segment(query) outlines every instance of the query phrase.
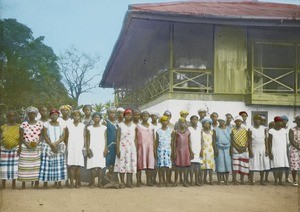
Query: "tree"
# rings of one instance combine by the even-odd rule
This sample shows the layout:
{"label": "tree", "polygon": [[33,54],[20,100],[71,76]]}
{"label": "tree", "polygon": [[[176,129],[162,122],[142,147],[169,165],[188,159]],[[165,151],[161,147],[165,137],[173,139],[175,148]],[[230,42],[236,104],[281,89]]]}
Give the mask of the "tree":
{"label": "tree", "polygon": [[41,36],[37,38],[33,37],[31,29],[13,19],[0,20],[0,28],[2,33],[0,35],[0,104],[4,104],[9,109],[18,109],[32,105],[38,107],[42,105],[49,107],[57,106],[68,103],[74,105],[74,103],[68,96],[67,91],[61,81],[61,77],[57,61],[58,57],[54,53],[51,47],[48,46],[43,43],[44,37]]}
{"label": "tree", "polygon": [[79,98],[81,94],[90,92],[90,90],[96,87],[98,83],[97,82],[93,83],[93,82],[97,76],[100,76],[100,74],[93,74],[93,71],[99,61],[99,56],[92,56],[88,54],[80,52],[76,48],[72,47],[71,49],[66,50],[64,54],[60,56],[59,60],[60,70],[63,77],[63,81],[68,89],[69,96],[78,103]]}

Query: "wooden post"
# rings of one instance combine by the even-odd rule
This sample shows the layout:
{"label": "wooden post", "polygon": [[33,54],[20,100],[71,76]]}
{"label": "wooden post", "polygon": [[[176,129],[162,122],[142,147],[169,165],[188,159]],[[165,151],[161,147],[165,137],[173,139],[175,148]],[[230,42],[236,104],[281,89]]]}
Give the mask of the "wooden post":
{"label": "wooden post", "polygon": [[170,37],[169,54],[169,83],[170,81],[169,86],[169,92],[173,92],[173,77],[174,61],[174,23],[170,23]]}

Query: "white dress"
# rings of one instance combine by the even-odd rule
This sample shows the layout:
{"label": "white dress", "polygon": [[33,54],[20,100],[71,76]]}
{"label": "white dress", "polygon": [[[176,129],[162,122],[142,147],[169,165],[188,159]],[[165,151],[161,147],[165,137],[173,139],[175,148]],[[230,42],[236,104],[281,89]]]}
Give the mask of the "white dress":
{"label": "white dress", "polygon": [[201,129],[198,125],[196,129],[193,127],[191,126],[187,128],[190,132],[190,139],[192,152],[194,153],[194,159],[191,160],[192,163],[202,163],[202,161],[200,157],[201,145],[201,138],[202,140],[201,133]]}
{"label": "white dress", "polygon": [[102,125],[99,127],[95,127],[92,125],[87,128],[89,130],[90,134],[90,149],[92,150],[93,156],[92,158],[88,158],[87,161],[87,169],[98,168],[104,168],[106,165],[106,158],[104,157],[105,141],[105,136],[106,126]]}
{"label": "white dress", "polygon": [[288,137],[288,135],[286,129],[274,130],[276,129],[270,129],[269,132],[270,135],[272,135],[272,147],[271,151],[273,155],[273,160],[270,160],[270,167],[273,168],[285,168],[283,167],[289,168],[289,163],[287,155]]}
{"label": "white dress", "polygon": [[82,152],[83,147],[84,149],[84,135],[85,125],[82,123],[78,123],[78,125],[76,127],[73,122],[69,122],[66,126],[68,130],[69,134],[68,142],[67,147],[68,151],[67,160],[67,165],[70,166],[74,165],[75,166],[80,166],[84,167],[84,158]]}
{"label": "white dress", "polygon": [[252,133],[252,138],[251,136],[252,142],[252,146],[253,158],[250,158],[249,163],[249,169],[252,171],[262,171],[269,170],[270,168],[270,162],[269,157],[265,155],[266,151],[265,144],[265,136],[266,138],[265,131],[265,127],[263,126],[258,127],[260,128],[256,128],[252,126],[248,129],[250,129]]}

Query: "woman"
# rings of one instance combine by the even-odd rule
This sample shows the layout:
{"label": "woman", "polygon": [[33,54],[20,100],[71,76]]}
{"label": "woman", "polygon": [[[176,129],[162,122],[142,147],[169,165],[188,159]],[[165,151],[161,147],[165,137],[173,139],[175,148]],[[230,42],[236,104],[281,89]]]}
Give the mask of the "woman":
{"label": "woman", "polygon": [[[43,170],[45,177],[43,178],[44,182],[52,181],[57,183],[57,188],[61,188],[61,181],[67,179],[66,156],[65,158],[66,146],[64,142],[65,138],[65,129],[62,125],[58,120],[59,114],[59,110],[53,108],[50,112],[50,121],[44,124],[43,134],[45,141],[48,145],[47,157],[49,162],[48,169]],[[47,183],[43,185],[47,188]]]}
{"label": "woman", "polygon": [[19,156],[18,156],[19,132],[19,126],[16,122],[15,112],[13,111],[9,111],[6,115],[7,120],[7,124],[1,126],[0,130],[1,146],[0,168],[1,173],[0,175],[2,179],[2,188],[5,189],[6,187],[6,180],[12,180],[12,188],[15,189],[16,187],[16,183],[18,167]]}
{"label": "woman", "polygon": [[26,109],[26,112],[28,117],[28,121],[23,122],[20,127],[20,137],[19,148],[18,152],[20,155],[19,159],[18,174],[18,180],[22,182],[22,189],[25,189],[25,182],[35,182],[35,188],[38,188],[39,182],[38,183],[39,178],[40,162],[40,149],[38,148],[42,137],[41,134],[43,127],[42,122],[35,120],[38,113],[38,109],[31,106]]}

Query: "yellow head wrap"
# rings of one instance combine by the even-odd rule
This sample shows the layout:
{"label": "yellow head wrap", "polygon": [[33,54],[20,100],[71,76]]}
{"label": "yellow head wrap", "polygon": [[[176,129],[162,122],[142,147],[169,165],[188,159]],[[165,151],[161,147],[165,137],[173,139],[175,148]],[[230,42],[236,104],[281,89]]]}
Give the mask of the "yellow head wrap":
{"label": "yellow head wrap", "polygon": [[61,111],[62,110],[66,110],[71,111],[72,109],[73,108],[69,105],[64,105],[60,106],[59,110]]}
{"label": "yellow head wrap", "polygon": [[161,122],[166,121],[170,120],[169,119],[167,116],[163,115],[160,119]]}
{"label": "yellow head wrap", "polygon": [[183,115],[189,115],[189,112],[187,110],[184,110],[180,111],[180,113],[181,117]]}

